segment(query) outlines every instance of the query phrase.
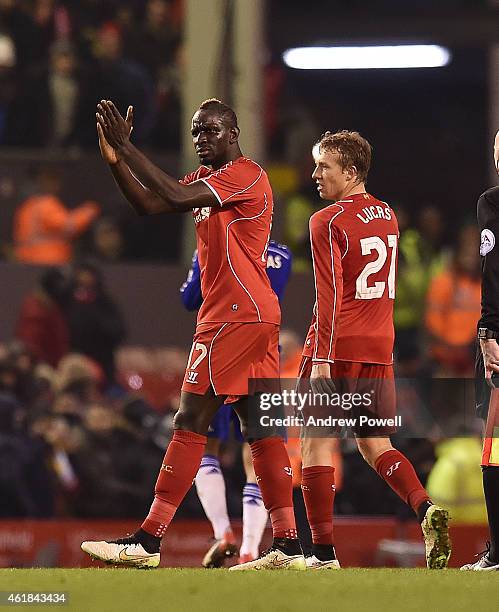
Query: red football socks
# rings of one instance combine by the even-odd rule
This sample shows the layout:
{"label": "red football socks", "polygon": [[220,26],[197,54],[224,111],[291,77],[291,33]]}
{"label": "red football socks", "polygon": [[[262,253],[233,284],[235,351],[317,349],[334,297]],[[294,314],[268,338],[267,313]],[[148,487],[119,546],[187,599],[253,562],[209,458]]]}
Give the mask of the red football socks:
{"label": "red football socks", "polygon": [[416,512],[420,505],[426,501],[430,501],[430,497],[422,485],[410,461],[398,450],[392,449],[381,454],[375,462],[375,468],[378,473],[387,483],[398,496],[402,499]]}
{"label": "red football socks", "polygon": [[167,449],[155,486],[155,496],[148,515],[141,526],[144,531],[156,537],[163,537],[178,507],[191,486],[198,470],[207,440],[206,436],[183,430],[175,430],[173,437]]}
{"label": "red football socks", "polygon": [[258,485],[259,485],[265,506],[270,515],[274,538],[297,538],[297,534],[292,497],[292,471],[288,455],[282,437],[271,437],[255,441],[250,444],[254,468]]}
{"label": "red football socks", "polygon": [[333,509],[335,492],[334,477],[334,468],[330,466],[313,466],[302,469],[302,482],[301,486],[306,510],[307,517],[311,531],[313,544],[328,545],[333,545]]}

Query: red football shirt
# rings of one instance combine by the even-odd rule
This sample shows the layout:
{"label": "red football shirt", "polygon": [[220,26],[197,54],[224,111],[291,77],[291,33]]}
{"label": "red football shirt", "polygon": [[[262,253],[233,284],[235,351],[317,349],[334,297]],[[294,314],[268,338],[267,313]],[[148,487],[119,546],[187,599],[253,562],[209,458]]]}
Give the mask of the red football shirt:
{"label": "red football shirt", "polygon": [[266,271],[267,248],[272,225],[273,199],[271,187],[266,173],[257,163],[245,157],[241,157],[217,170],[202,166],[181,181],[186,184],[198,180],[203,181],[211,190],[219,201],[219,206],[194,209],[193,216],[196,227],[198,256],[200,268],[203,303],[198,313],[197,324],[212,322],[255,322],[280,323],[280,311],[278,300],[271,287]]}
{"label": "red football shirt", "polygon": [[302,353],[318,361],[345,361],[382,364],[391,364],[394,338],[393,316],[398,238],[399,234],[397,221],[393,210],[385,203],[366,193],[361,193],[330,205],[314,214],[310,220],[310,231],[316,292],[316,299],[312,321]]}

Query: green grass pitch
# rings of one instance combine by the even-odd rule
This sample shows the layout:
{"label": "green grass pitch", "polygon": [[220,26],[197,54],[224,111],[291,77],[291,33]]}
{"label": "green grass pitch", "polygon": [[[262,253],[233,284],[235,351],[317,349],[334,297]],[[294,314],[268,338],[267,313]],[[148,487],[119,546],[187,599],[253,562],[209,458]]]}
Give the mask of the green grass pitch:
{"label": "green grass pitch", "polygon": [[233,612],[243,611],[260,612],[311,611],[364,612],[447,612],[489,612],[497,607],[499,599],[499,572],[462,573],[456,570],[439,571],[392,569],[348,569],[335,571],[281,572],[250,572],[232,573],[225,570],[180,569],[138,570],[118,568],[111,569],[97,568],[89,569],[0,569],[0,591],[50,592],[65,591],[69,596],[69,604],[54,606],[41,605],[1,607],[0,609],[56,609],[82,612],[140,610],[146,612],[207,612],[225,610]]}

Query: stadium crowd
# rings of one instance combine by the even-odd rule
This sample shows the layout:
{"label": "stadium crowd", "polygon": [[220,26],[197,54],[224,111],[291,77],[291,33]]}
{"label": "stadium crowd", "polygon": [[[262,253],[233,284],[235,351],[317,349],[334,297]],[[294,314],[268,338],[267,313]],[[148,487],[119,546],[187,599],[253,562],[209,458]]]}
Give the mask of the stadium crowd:
{"label": "stadium crowd", "polygon": [[95,121],[94,110],[104,91],[122,107],[131,104],[136,108],[135,136],[137,141],[158,148],[179,146],[179,84],[182,56],[181,36],[182,2],[178,0],[118,1],[110,0],[73,2],[69,0],[0,0],[0,146],[62,148],[71,147],[86,148],[95,146]]}

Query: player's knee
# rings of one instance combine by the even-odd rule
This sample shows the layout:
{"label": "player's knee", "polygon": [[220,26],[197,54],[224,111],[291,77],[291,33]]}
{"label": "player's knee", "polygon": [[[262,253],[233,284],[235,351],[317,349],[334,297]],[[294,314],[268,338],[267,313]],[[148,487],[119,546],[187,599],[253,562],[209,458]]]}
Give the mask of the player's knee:
{"label": "player's knee", "polygon": [[372,467],[374,466],[373,453],[368,444],[363,440],[357,440],[357,446],[360,453],[364,460]]}
{"label": "player's knee", "polygon": [[332,465],[332,440],[326,438],[308,437],[306,436],[301,439],[301,449],[302,463],[303,467],[310,467],[316,465]]}
{"label": "player's knee", "polygon": [[385,452],[392,449],[389,439],[367,438],[357,438],[356,440],[358,449],[363,458],[370,466],[374,468],[378,457]]}
{"label": "player's knee", "polygon": [[196,415],[192,412],[188,410],[183,409],[179,409],[176,414],[173,421],[173,426],[174,430],[180,430],[191,431],[197,433],[206,433],[198,431],[199,427],[198,426]]}
{"label": "player's knee", "polygon": [[300,449],[302,461],[302,463],[307,459],[308,461],[310,454],[310,438],[301,438],[300,443]]}

